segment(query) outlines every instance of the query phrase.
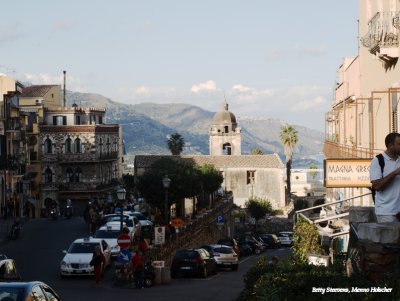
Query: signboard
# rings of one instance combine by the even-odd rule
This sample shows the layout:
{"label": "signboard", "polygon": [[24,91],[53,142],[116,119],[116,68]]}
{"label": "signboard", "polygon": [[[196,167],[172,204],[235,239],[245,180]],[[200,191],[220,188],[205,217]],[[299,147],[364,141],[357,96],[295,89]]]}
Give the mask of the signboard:
{"label": "signboard", "polygon": [[369,178],[369,172],[371,159],[326,159],[324,162],[324,186],[328,188],[343,187],[370,187],[371,185]]}
{"label": "signboard", "polygon": [[218,215],[217,218],[216,223],[217,221],[217,225],[223,225],[224,223],[224,216],[222,215]]}
{"label": "signboard", "polygon": [[122,264],[126,264],[130,262],[132,258],[132,256],[131,252],[127,249],[121,249],[119,254],[117,258],[117,261]]}
{"label": "signboard", "polygon": [[184,226],[184,222],[183,220],[178,218],[175,218],[171,220],[171,225],[176,228],[180,228]]}
{"label": "signboard", "polygon": [[165,261],[153,261],[152,264],[153,267],[156,268],[164,268],[165,266]]}
{"label": "signboard", "polygon": [[165,228],[163,227],[155,227],[155,245],[161,245],[165,243]]}
{"label": "signboard", "polygon": [[120,248],[123,249],[128,249],[131,244],[130,236],[127,234],[120,234],[117,239],[117,243]]}

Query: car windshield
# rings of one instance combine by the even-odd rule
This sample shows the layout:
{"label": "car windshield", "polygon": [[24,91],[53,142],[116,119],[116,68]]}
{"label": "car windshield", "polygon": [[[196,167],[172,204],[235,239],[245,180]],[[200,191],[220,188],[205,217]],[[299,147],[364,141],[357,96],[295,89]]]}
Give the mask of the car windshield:
{"label": "car windshield", "polygon": [[68,251],[68,253],[93,253],[95,248],[95,246],[99,245],[99,243],[79,242],[81,243],[73,243],[70,247]]}
{"label": "car windshield", "polygon": [[118,238],[119,234],[120,236],[120,231],[110,230],[97,230],[95,234],[94,233],[94,238],[102,238],[106,239],[111,238]]}
{"label": "car windshield", "polygon": [[22,300],[24,292],[24,288],[22,287],[15,287],[1,286],[0,289],[0,300],[13,300],[17,301]]}
{"label": "car windshield", "polygon": [[[133,221],[126,216],[123,217],[123,222],[125,222],[125,224],[129,227],[133,227]],[[119,223],[121,219],[120,216],[113,216],[108,218],[108,222],[114,222],[119,221]]]}
{"label": "car windshield", "polygon": [[231,254],[233,253],[232,248],[226,247],[216,247],[215,249],[214,247],[214,252],[220,253],[223,254]]}
{"label": "car windshield", "polygon": [[196,251],[178,251],[175,257],[178,259],[193,259],[197,258],[198,254]]}

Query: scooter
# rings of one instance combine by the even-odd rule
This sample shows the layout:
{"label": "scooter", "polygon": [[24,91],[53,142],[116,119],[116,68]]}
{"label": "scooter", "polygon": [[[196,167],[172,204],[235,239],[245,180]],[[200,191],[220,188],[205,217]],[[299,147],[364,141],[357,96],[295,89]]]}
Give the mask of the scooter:
{"label": "scooter", "polygon": [[67,205],[65,211],[65,213],[64,214],[67,219],[70,219],[72,216],[73,209],[71,205]]}
{"label": "scooter", "polygon": [[18,238],[20,234],[20,232],[22,228],[20,224],[13,224],[9,235],[10,239],[14,240]]}
{"label": "scooter", "polygon": [[50,212],[50,216],[51,216],[53,220],[57,220],[58,218],[59,213],[58,212],[57,208],[52,208]]}

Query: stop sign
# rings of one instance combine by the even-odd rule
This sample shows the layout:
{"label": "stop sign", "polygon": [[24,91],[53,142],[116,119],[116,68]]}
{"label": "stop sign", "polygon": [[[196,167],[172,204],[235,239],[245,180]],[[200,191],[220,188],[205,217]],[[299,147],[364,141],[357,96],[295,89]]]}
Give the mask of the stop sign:
{"label": "stop sign", "polygon": [[130,236],[126,234],[120,234],[117,239],[117,243],[118,245],[121,249],[125,249],[129,247],[131,243]]}

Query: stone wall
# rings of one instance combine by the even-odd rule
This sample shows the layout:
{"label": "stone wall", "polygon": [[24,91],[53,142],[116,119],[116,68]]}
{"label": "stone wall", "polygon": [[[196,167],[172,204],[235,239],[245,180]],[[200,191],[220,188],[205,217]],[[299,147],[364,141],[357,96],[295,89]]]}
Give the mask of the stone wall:
{"label": "stone wall", "polygon": [[400,271],[400,222],[392,223],[375,223],[374,207],[351,207],[349,213],[349,220],[351,227],[349,249],[349,258],[353,263],[351,267],[365,274],[368,279],[375,280],[382,279],[387,275],[391,275]]}

